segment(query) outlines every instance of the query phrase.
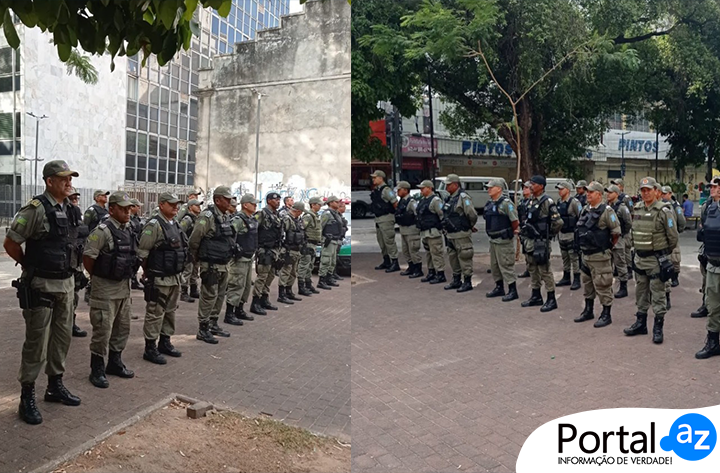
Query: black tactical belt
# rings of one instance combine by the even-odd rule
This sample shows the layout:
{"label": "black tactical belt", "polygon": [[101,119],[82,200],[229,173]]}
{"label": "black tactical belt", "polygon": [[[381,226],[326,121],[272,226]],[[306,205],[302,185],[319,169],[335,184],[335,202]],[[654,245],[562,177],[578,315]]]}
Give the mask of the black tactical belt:
{"label": "black tactical belt", "polygon": [[51,271],[47,271],[39,269],[35,269],[34,276],[43,278],[48,279],[55,279],[59,280],[62,279],[66,279],[74,276],[74,272],[70,271],[62,272]]}
{"label": "black tactical belt", "polygon": [[708,263],[714,265],[712,266],[720,267],[720,260],[709,258],[707,258],[707,261]]}
{"label": "black tactical belt", "polygon": [[636,254],[641,257],[647,257],[658,256],[667,255],[671,253],[667,250],[650,251],[636,250]]}

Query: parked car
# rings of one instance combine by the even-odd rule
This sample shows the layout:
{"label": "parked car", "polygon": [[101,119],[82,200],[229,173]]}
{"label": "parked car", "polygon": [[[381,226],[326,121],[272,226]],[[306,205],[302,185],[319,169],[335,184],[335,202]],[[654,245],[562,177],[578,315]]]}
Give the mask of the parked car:
{"label": "parked car", "polygon": [[[347,207],[343,215],[348,222],[348,230],[345,237],[342,242],[337,258],[336,267],[337,272],[342,276],[349,276],[351,272],[351,231],[352,209],[353,205]],[[322,248],[322,244],[316,247],[315,272],[319,271],[320,257]]]}
{"label": "parked car", "polygon": [[370,209],[371,207],[370,190],[357,190],[353,189],[352,192],[351,206],[352,208],[352,218],[363,218],[369,214],[371,214]]}
{"label": "parked car", "polygon": [[[489,199],[489,195],[487,191],[487,186],[490,181],[499,178],[495,177],[464,176],[460,176],[460,181],[463,188],[473,201],[473,205],[479,212],[483,211],[485,206]],[[445,199],[448,195],[446,188],[446,177],[439,177],[435,179],[436,181],[436,188],[439,194]],[[507,191],[507,184],[505,184],[504,191]]]}

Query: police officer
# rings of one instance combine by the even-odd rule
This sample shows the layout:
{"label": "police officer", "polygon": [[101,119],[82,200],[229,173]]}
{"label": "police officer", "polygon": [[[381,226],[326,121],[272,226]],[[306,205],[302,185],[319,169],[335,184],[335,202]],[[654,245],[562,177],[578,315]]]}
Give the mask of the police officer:
{"label": "police officer", "polygon": [[586,195],[587,187],[587,181],[581,179],[576,185],[576,195],[574,196],[580,203],[583,208],[587,202],[587,193]]}
{"label": "police officer", "polygon": [[[251,321],[255,319],[244,311],[244,306],[249,297],[252,287],[252,260],[258,247],[258,223],[256,218],[254,217],[258,203],[253,194],[244,194],[240,201],[241,209],[231,221],[235,234],[235,242],[233,250],[233,257],[228,266],[228,283],[227,292],[225,322],[237,325],[242,325],[244,320]],[[266,313],[261,306],[254,309],[264,315]],[[252,304],[257,305],[254,299]]]}
{"label": "police officer", "polygon": [[[275,192],[271,192],[266,195],[266,206],[258,213],[257,218],[259,223],[258,232],[258,249],[256,253],[256,269],[257,277],[254,284],[254,295],[257,299],[259,305],[266,310],[279,310],[269,302],[269,288],[275,276],[276,267],[280,259],[280,250],[282,242],[283,232],[282,222],[278,212],[280,201],[280,195]],[[260,313],[252,310],[253,303],[251,307],[251,312],[258,314]]]}
{"label": "police officer", "polygon": [[291,209],[294,204],[294,198],[291,196],[287,196],[283,198],[283,207],[278,210],[279,215],[281,219],[285,217]]}
{"label": "police officer", "polygon": [[[106,207],[107,202],[110,191],[96,190],[93,195],[95,203],[86,210],[83,216],[83,222],[88,228],[91,233],[98,224],[105,221],[109,216]],[[89,304],[90,300],[91,287],[91,283],[87,284],[84,298],[85,302]]]}
{"label": "police officer", "polygon": [[[633,248],[631,227],[624,237],[625,257],[627,264],[627,269],[628,279],[633,279],[632,256],[632,248]],[[625,204],[630,213],[631,217],[632,217],[634,210],[634,202],[630,195],[626,194],[624,191],[624,180],[617,178],[610,181],[611,184],[618,186],[620,193],[617,198]]]}
{"label": "police officer", "polygon": [[182,354],[171,344],[171,337],[175,332],[175,313],[177,309],[180,292],[181,276],[188,257],[188,238],[174,218],[178,210],[180,199],[171,193],[166,192],[159,195],[159,215],[150,219],[144,227],[139,242],[138,255],[141,259],[146,279],[145,299],[147,303],[143,330],[145,341],[144,359],[153,363],[163,365],[168,361],[161,354],[179,358]]}
{"label": "police officer", "polygon": [[395,211],[395,222],[399,227],[401,238],[401,246],[403,255],[408,263],[408,268],[399,274],[403,276],[408,276],[414,273],[416,265],[421,264],[420,245],[420,231],[416,224],[416,214],[417,200],[413,199],[409,192],[411,187],[407,181],[400,181],[397,186],[397,195],[399,199],[398,205]]}
{"label": "police officer", "polygon": [[349,223],[344,215],[346,211],[346,205],[343,200],[339,200],[338,205],[337,212],[342,222],[342,227],[343,229],[340,241],[338,242],[337,249],[336,263],[331,277],[336,283],[341,280],[344,280],[344,278],[339,276],[337,269],[337,263],[341,249],[342,244],[349,229]]}
{"label": "police officer", "polygon": [[121,355],[126,346],[130,331],[130,318],[132,310],[130,296],[130,279],[137,269],[137,244],[129,224],[130,216],[130,209],[133,205],[127,193],[118,190],[109,197],[109,217],[104,223],[100,223],[90,234],[83,258],[84,266],[93,279],[93,283],[90,298],[90,318],[93,330],[90,346],[91,356],[91,373],[88,380],[97,388],[106,388],[110,385],[105,374],[110,374],[125,378],[134,378],[134,372],[126,368],[122,360]]}
{"label": "police officer", "polygon": [[395,209],[398,204],[398,200],[394,192],[385,182],[386,175],[382,170],[377,170],[371,174],[374,187],[371,193],[371,209],[375,216],[376,237],[383,257],[383,263],[375,267],[376,271],[384,269],[387,273],[401,270],[397,261],[398,253],[395,237],[395,221],[394,217]]}
{"label": "police officer", "polygon": [[720,344],[719,340],[720,328],[720,206],[719,202],[720,196],[720,178],[713,178],[711,182],[711,200],[705,202],[701,211],[702,227],[701,233],[704,244],[704,255],[706,262],[704,289],[704,305],[708,318],[706,326],[707,334],[705,346],[694,355],[698,359],[706,359],[720,354]]}
{"label": "police officer", "polygon": [[231,218],[235,216],[237,212],[237,208],[238,202],[236,198],[237,197],[233,197],[230,202],[230,204],[228,210],[226,211],[227,215]]}
{"label": "police officer", "polygon": [[[532,200],[532,184],[530,181],[526,181],[522,186],[523,198],[518,204],[518,214],[521,230],[526,221],[530,204]],[[525,271],[517,276],[519,278],[526,278],[530,277],[528,260],[526,254],[526,260]],[[521,248],[524,237],[521,231],[519,241]]]}
{"label": "police officer", "polygon": [[[140,210],[142,203],[138,199],[132,198],[131,201],[133,205],[130,211],[130,219],[129,223],[132,231],[137,241],[139,242],[141,231],[143,224],[140,215]],[[142,290],[143,286],[137,278],[137,272],[131,279],[131,289],[136,290]]]}
{"label": "police officer", "polygon": [[[485,207],[483,215],[486,222],[486,232],[490,240],[490,255],[492,276],[497,286],[485,296],[489,298],[503,296],[502,301],[505,302],[514,300],[518,298],[516,286],[516,276],[514,271],[515,255],[515,237],[519,232],[519,219],[513,203],[503,195],[503,190],[506,186],[504,179],[493,179],[488,184],[488,192],[490,199]],[[505,282],[508,286],[508,292],[506,296],[504,289]]]}
{"label": "police officer", "polygon": [[213,193],[213,204],[209,205],[198,217],[189,239],[189,251],[194,261],[198,262],[202,284],[198,312],[199,329],[195,338],[210,344],[217,344],[218,340],[214,336],[230,337],[230,333],[223,330],[217,323],[224,301],[228,278],[227,265],[231,258],[234,233],[227,213],[232,197],[230,188],[226,186],[218,186]]}
{"label": "police officer", "polygon": [[72,248],[71,262],[75,269],[74,278],[75,284],[73,300],[73,316],[72,337],[87,337],[87,332],[79,328],[76,324],[76,311],[79,301],[79,291],[85,287],[89,281],[83,272],[82,256],[89,232],[88,227],[82,223],[82,212],[79,207],[79,200],[80,194],[74,187],[72,193],[68,198],[72,206],[68,207],[68,211],[73,213],[75,221],[81,222],[80,225],[69,227],[70,238],[75,243]]}
{"label": "police officer", "polygon": [[303,251],[301,251],[302,255],[298,269],[298,274],[299,294],[307,296],[319,293],[312,284],[312,273],[313,272],[317,246],[321,244],[322,240],[322,229],[318,212],[322,206],[322,200],[318,197],[313,197],[309,199],[309,207],[302,216],[307,238],[307,242]]}
{"label": "police officer", "polygon": [[[420,185],[422,198],[419,202],[416,209],[417,219],[417,226],[420,231],[421,240],[425,253],[425,258],[428,271],[427,277],[421,279],[421,282],[427,282],[434,284],[446,282],[445,271],[444,245],[442,232],[443,204],[441,197],[434,192],[434,186],[431,180],[423,180]],[[423,277],[422,264],[419,263],[414,273],[408,277],[412,278]]]}
{"label": "police officer", "polygon": [[28,424],[41,424],[42,416],[35,403],[35,382],[44,365],[48,378],[48,387],[43,398],[49,402],[61,402],[66,405],[76,406],[80,404],[80,399],[69,392],[62,382],[66,357],[71,339],[73,306],[74,276],[75,271],[71,256],[70,227],[80,225],[76,214],[69,209],[70,204],[67,198],[72,192],[72,177],[78,177],[78,173],[70,169],[65,161],[55,160],[47,162],[43,169],[43,179],[46,185],[45,192],[34,198],[21,208],[15,216],[8,231],[3,245],[8,255],[23,267],[21,281],[12,284],[17,287],[26,328],[18,380],[21,385],[21,395],[19,407],[19,417]]}
{"label": "police officer", "polygon": [[664,295],[664,282],[671,277],[673,269],[668,257],[672,250],[678,243],[677,226],[672,209],[657,199],[655,190],[656,180],[648,176],[640,181],[642,202],[637,203],[634,210],[633,239],[635,247],[635,255],[634,266],[636,274],[636,302],[637,308],[636,321],[631,327],[624,329],[624,333],[629,336],[648,333],[647,326],[647,313],[651,302],[655,316],[653,331],[653,343],[663,343],[664,316],[667,311],[666,299]]}
{"label": "police officer", "polygon": [[[686,226],[686,220],[681,206],[673,197],[673,192],[671,186],[662,186],[663,197],[663,201],[671,205],[676,215],[677,227],[678,233],[683,233]],[[680,247],[678,244],[673,250],[670,257],[675,273],[672,279],[666,284],[672,287],[677,287],[679,284],[678,276],[680,271],[681,255]],[[669,294],[669,288],[665,291]]]}
{"label": "police officer", "polygon": [[620,286],[618,291],[614,295],[615,298],[623,298],[628,296],[627,288],[628,276],[625,247],[626,249],[627,235],[630,233],[632,225],[632,216],[627,206],[619,197],[621,193],[618,185],[611,185],[606,189],[607,197],[607,205],[611,207],[615,213],[620,225],[621,235],[617,242],[612,249],[612,256],[613,272],[617,274]]}
{"label": "police officer", "polygon": [[[175,218],[179,222],[181,222],[185,216],[190,210],[190,206],[191,206],[190,202],[195,201],[193,200],[200,202],[200,206],[203,203],[199,200],[199,196],[202,191],[195,189],[190,191],[187,197],[188,202],[182,205],[179,210]],[[200,211],[198,210],[196,216]]]}
{"label": "police officer", "polygon": [[[541,312],[547,312],[557,308],[557,302],[555,296],[555,285],[550,266],[550,256],[551,252],[550,239],[558,233],[562,227],[563,222],[552,199],[545,194],[546,179],[542,176],[535,175],[530,180],[532,186],[533,198],[529,206],[527,220],[522,230],[525,235],[523,242],[523,250],[526,255],[531,276],[532,295],[530,299],[522,303],[521,307],[541,306]],[[544,281],[547,291],[547,300],[544,304],[541,293],[541,285]]]}
{"label": "police officer", "polygon": [[706,305],[707,281],[707,257],[704,248],[704,224],[707,218],[709,207],[712,203],[717,203],[720,199],[720,178],[715,177],[710,181],[710,198],[703,203],[700,213],[700,228],[697,233],[697,239],[701,244],[698,254],[698,258],[702,279],[702,288],[703,298],[702,305],[695,311],[691,313],[691,318],[702,318],[708,316],[708,310]]}
{"label": "police officer", "polygon": [[[182,284],[180,300],[185,302],[192,303],[200,297],[197,285],[199,268],[197,262],[192,258],[188,258],[185,265],[181,280]],[[189,239],[194,228],[196,220],[200,213],[202,202],[194,198],[182,206],[187,208],[185,215],[181,218],[176,218],[181,228]]]}
{"label": "police officer", "polygon": [[320,259],[318,288],[327,290],[338,286],[331,276],[335,269],[337,254],[337,246],[342,239],[343,231],[343,226],[341,218],[337,211],[339,204],[339,199],[334,195],[327,198],[327,203],[328,209],[321,216],[321,223],[323,243]]}
{"label": "police officer", "polygon": [[474,251],[471,234],[477,230],[475,227],[478,217],[471,199],[461,186],[459,176],[455,174],[449,174],[446,179],[446,189],[450,194],[446,199],[443,209],[443,219],[442,223],[447,237],[447,250],[451,267],[453,271],[453,281],[444,287],[445,290],[456,289],[460,293],[472,290],[473,260]]}
{"label": "police officer", "polygon": [[301,202],[296,202],[286,211],[282,221],[284,234],[283,243],[283,257],[286,263],[281,270],[279,275],[278,292],[279,290],[278,301],[279,302],[293,305],[293,301],[301,301],[302,299],[298,297],[293,293],[292,288],[297,277],[297,269],[301,255],[301,251],[306,245],[306,238],[304,226],[301,216],[305,210],[305,205]]}
{"label": "police officer", "polygon": [[[575,231],[578,219],[584,205],[577,199],[570,195],[571,183],[564,181],[557,184],[556,187],[559,191],[560,199],[557,205],[557,209],[563,221],[563,226],[560,231],[559,238],[559,243],[563,264],[563,276],[561,280],[555,283],[557,287],[570,286],[570,290],[575,290],[580,289],[581,285],[579,265],[578,260],[578,254],[575,247]],[[571,271],[573,276],[572,282],[570,278]]]}
{"label": "police officer", "polygon": [[621,235],[620,223],[617,216],[611,206],[602,203],[603,198],[604,186],[594,180],[587,187],[587,204],[583,209],[577,224],[576,233],[583,261],[581,266],[584,290],[585,308],[575,322],[581,322],[594,319],[594,301],[596,294],[603,308],[600,317],[593,327],[599,328],[612,324],[611,309],[613,301],[612,286],[613,278],[612,271],[612,248],[618,241]]}

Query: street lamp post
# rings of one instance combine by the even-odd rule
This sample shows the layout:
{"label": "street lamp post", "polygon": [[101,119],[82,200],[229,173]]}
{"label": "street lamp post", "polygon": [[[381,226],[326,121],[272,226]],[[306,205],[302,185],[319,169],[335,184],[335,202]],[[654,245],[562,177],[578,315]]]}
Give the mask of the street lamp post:
{"label": "street lamp post", "polygon": [[38,157],[39,135],[39,124],[41,120],[49,117],[45,115],[39,116],[36,115],[32,112],[25,112],[30,116],[36,119],[36,124],[35,155],[34,159],[19,158],[20,161],[35,161],[33,180],[32,178],[33,191],[33,195],[37,195],[37,177],[38,161],[44,161]]}
{"label": "street lamp post", "polygon": [[624,136],[630,133],[630,131],[626,131],[624,132],[618,133],[621,137],[621,176],[624,180],[625,177],[626,167],[624,152],[625,148],[625,143]]}
{"label": "street lamp post", "polygon": [[257,102],[256,125],[256,149],[255,172],[255,198],[259,199],[258,181],[259,171],[259,148],[260,126],[260,121],[261,99],[265,94],[260,93],[259,91],[254,88],[251,91],[257,95]]}

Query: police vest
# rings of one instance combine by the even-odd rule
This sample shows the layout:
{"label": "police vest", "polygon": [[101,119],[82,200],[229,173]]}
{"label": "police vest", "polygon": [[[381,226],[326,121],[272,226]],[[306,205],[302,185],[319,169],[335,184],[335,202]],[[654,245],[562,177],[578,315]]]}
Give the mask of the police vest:
{"label": "police vest", "polygon": [[200,244],[198,256],[199,260],[213,264],[225,265],[231,260],[233,245],[233,229],[228,219],[224,221],[218,216],[214,205],[209,205],[206,211],[211,213],[214,219],[215,224],[215,228],[213,236],[209,238],[203,238]]}
{"label": "police vest", "polygon": [[237,234],[235,240],[235,257],[252,258],[258,247],[258,222],[253,216],[247,216],[244,212],[240,212],[236,218],[240,218],[244,223],[247,229],[247,232],[241,234]]}
{"label": "police vest", "polygon": [[263,221],[258,230],[258,244],[260,248],[272,249],[280,247],[282,240],[282,223],[277,213],[273,212],[266,206],[262,211]]}
{"label": "police vest", "polygon": [[93,268],[93,275],[112,280],[119,281],[133,277],[137,269],[136,243],[135,238],[130,228],[120,229],[111,223],[106,224],[104,223],[97,226],[101,228],[108,228],[111,234],[113,241],[113,249],[109,252],[101,252],[97,258]]}
{"label": "police vest", "polygon": [[414,213],[408,212],[408,208],[411,198],[404,198],[400,200],[398,205],[395,211],[395,221],[398,225],[403,226],[412,226],[416,225],[416,217]]}
{"label": "police vest", "polygon": [[457,205],[464,190],[460,189],[455,196],[450,196],[444,208],[444,216],[442,222],[443,227],[447,230],[448,233],[455,233],[464,231],[468,231],[472,228],[468,218],[465,214],[457,211]]}
{"label": "police vest", "polygon": [[393,205],[386,201],[382,199],[382,191],[387,187],[386,183],[372,190],[370,195],[371,199],[371,210],[377,218],[389,214],[394,213],[395,209]]}
{"label": "police vest", "polygon": [[602,252],[612,248],[611,233],[609,228],[601,229],[598,225],[599,221],[606,209],[606,204],[601,204],[595,209],[587,207],[583,210],[577,224],[577,232],[578,240],[581,250],[584,255],[590,255]]}
{"label": "police vest", "polygon": [[291,221],[291,228],[285,232],[285,237],[284,241],[285,247],[292,251],[299,251],[306,241],[303,219],[293,217],[288,213],[287,217],[284,217]]}
{"label": "police vest", "polygon": [[328,210],[330,213],[331,218],[326,222],[322,230],[322,234],[324,238],[338,241],[343,239],[343,226],[342,221],[336,211],[332,210]]}
{"label": "police vest", "polygon": [[549,198],[545,193],[541,198],[533,201],[532,205],[529,205],[528,210],[527,223],[531,224],[539,233],[541,239],[546,239],[549,234],[550,212],[550,208],[544,217],[540,215],[540,210],[542,206]]}
{"label": "police vest", "polygon": [[625,204],[629,211],[632,216],[632,214],[634,209],[633,208],[632,200],[628,195],[624,193],[620,193],[617,200],[620,202]]}
{"label": "police vest", "polygon": [[[82,259],[85,246],[86,240],[89,235],[89,227],[82,222],[82,212],[79,207],[72,205],[68,209],[68,214],[73,214],[70,220],[69,233],[70,241],[75,243],[72,248],[71,265],[76,268],[82,264]],[[73,223],[77,221],[77,225]]]}
{"label": "police vest", "polygon": [[99,224],[105,222],[109,218],[109,214],[107,209],[97,204],[90,205],[95,211],[98,218],[97,221],[94,221],[89,224],[89,229],[91,233]]}
{"label": "police vest", "polygon": [[319,216],[314,212],[310,211],[305,214],[310,216],[311,221],[306,227],[306,232],[307,238],[309,243],[317,245],[321,242],[322,235],[322,231]]}
{"label": "police vest", "polygon": [[565,201],[561,201],[557,203],[557,208],[558,212],[563,220],[563,225],[561,229],[561,233],[573,233],[578,222],[578,218],[569,214],[570,207],[575,199],[572,197]]}
{"label": "police vest", "polygon": [[185,231],[187,237],[188,235],[188,238],[191,234],[195,225],[196,220],[197,216],[191,212],[189,212],[179,220],[180,222],[186,217],[190,218],[191,223],[187,228]]}
{"label": "police vest", "polygon": [[183,271],[186,260],[187,262],[188,246],[187,236],[180,229],[178,223],[173,220],[170,222],[166,222],[160,217],[155,219],[162,229],[164,236],[164,241],[158,246],[152,249],[149,254],[147,264],[147,268],[150,275],[158,277],[164,277],[177,275]]}
{"label": "police vest", "polygon": [[[672,199],[671,204],[673,208],[675,216],[675,218],[679,220],[680,215],[684,218],[683,210],[679,203],[677,201],[673,200]],[[683,233],[685,229],[683,225],[678,224],[677,229],[679,233]]]}
{"label": "police vest", "polygon": [[720,264],[720,236],[720,208],[716,202],[712,202],[707,208],[705,220],[703,224],[704,235],[705,255],[710,259],[717,260],[711,264],[716,265]]}
{"label": "police vest", "polygon": [[586,206],[587,202],[587,194],[577,194],[573,197],[576,199],[580,202],[583,208]]}
{"label": "police vest", "polygon": [[73,272],[72,251],[76,243],[70,233],[70,226],[78,226],[77,217],[71,209],[70,203],[64,211],[52,205],[44,195],[40,195],[33,198],[41,201],[50,225],[50,231],[41,239],[28,239],[26,242],[25,257],[22,265],[34,269],[35,276],[50,279],[65,279],[72,276]]}
{"label": "police vest", "polygon": [[659,218],[660,213],[662,210],[654,205],[652,209],[646,210],[641,203],[633,216],[633,225],[632,232],[635,251],[659,251],[667,249],[669,244],[665,230]]}
{"label": "police vest", "polygon": [[522,225],[526,222],[527,218],[530,199],[523,198],[519,204],[518,205],[518,213],[519,221],[520,225]]}
{"label": "police vest", "polygon": [[611,207],[615,212],[619,220],[621,229],[621,233],[623,236],[627,234],[630,229],[627,226],[626,220],[620,216],[620,207],[625,204],[621,201],[619,197],[611,206]]}
{"label": "police vest", "polygon": [[489,237],[495,239],[499,238],[506,239],[512,239],[514,235],[510,218],[505,214],[501,214],[499,209],[501,205],[505,200],[505,196],[501,196],[497,202],[490,201],[485,205],[483,216],[486,221],[486,232]]}
{"label": "police vest", "polygon": [[432,195],[421,199],[416,208],[417,218],[417,227],[422,231],[426,231],[435,228],[439,230],[442,229],[442,223],[439,215],[430,211],[430,204],[436,196]]}

